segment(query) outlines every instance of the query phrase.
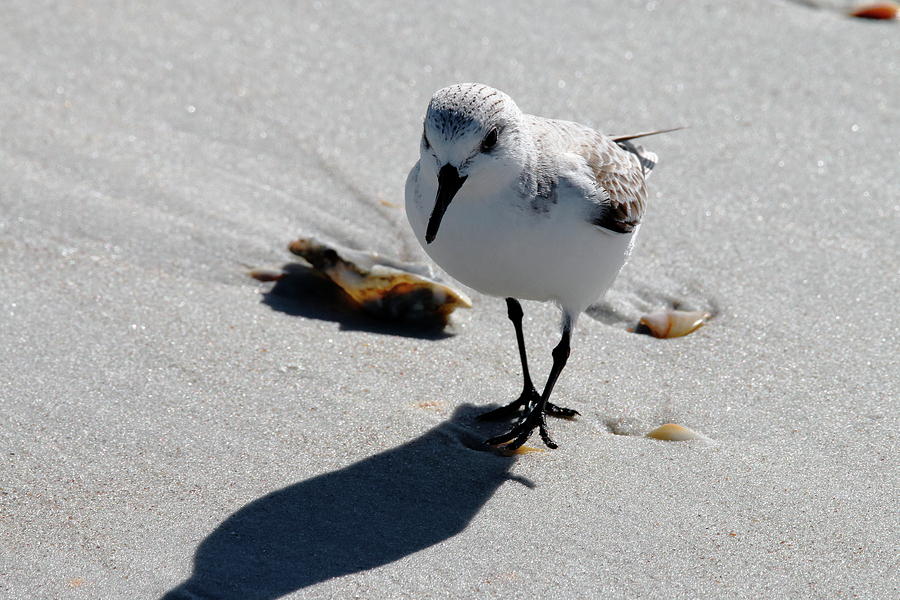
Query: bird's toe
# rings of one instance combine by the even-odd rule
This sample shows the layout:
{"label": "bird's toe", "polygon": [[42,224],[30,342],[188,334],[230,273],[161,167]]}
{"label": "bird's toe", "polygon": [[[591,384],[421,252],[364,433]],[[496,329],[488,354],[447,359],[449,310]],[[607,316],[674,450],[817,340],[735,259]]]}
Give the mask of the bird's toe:
{"label": "bird's toe", "polygon": [[558,418],[571,419],[581,414],[576,410],[558,406],[548,402],[546,406],[545,413],[550,416]]}

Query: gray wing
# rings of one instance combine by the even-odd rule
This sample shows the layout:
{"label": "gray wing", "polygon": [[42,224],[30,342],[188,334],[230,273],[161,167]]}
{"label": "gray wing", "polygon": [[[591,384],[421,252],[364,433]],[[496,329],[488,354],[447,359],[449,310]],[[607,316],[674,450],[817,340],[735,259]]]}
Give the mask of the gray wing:
{"label": "gray wing", "polygon": [[632,144],[626,139],[617,142],[613,139],[582,125],[572,122],[544,119],[540,119],[543,134],[539,143],[543,146],[553,146],[553,151],[573,153],[584,159],[600,192],[596,210],[590,215],[591,223],[614,232],[627,233],[632,231],[640,224],[644,211],[647,194],[646,176],[656,163],[656,156]]}

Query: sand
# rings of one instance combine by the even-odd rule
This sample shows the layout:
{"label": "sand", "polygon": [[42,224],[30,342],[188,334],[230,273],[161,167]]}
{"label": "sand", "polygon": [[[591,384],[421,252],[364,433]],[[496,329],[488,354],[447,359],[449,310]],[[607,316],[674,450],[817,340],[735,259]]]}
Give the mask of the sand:
{"label": "sand", "polygon": [[[900,29],[787,2],[648,2],[449,4],[239,2],[39,3],[14,0],[0,23],[0,391],[3,470],[0,479],[0,595],[11,598],[479,598],[732,597],[888,598],[898,596],[898,363],[900,239]],[[406,260],[424,260],[402,214],[402,183],[417,154],[422,114],[434,89],[470,79],[505,89],[527,112],[580,121],[612,134],[683,125],[689,129],[645,142],[660,158],[636,251],[606,301],[581,319],[555,399],[582,412],[578,421],[551,423],[560,450],[507,458],[480,451],[479,441],[505,427],[475,422],[479,407],[511,401],[521,386],[518,359],[502,301],[469,291],[475,308],[458,312],[445,335],[414,335],[337,310],[314,293],[288,300],[246,275],[250,268],[277,268],[293,260],[285,246],[303,233]],[[686,338],[662,341],[626,331],[644,311],[675,304],[715,311],[711,324]],[[556,307],[525,302],[527,337],[535,378],[544,381],[559,331]],[[663,442],[642,436],[667,421],[689,426],[713,442]]]}

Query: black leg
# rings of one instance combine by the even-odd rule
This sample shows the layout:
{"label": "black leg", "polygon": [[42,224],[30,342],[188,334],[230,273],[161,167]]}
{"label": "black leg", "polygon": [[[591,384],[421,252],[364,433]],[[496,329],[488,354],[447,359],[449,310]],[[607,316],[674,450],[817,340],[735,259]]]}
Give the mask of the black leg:
{"label": "black leg", "polygon": [[[504,406],[480,415],[479,419],[486,420],[502,419],[517,415],[522,410],[526,410],[532,405],[536,405],[540,400],[540,396],[533,385],[528,368],[522,322],[524,314],[520,303],[514,298],[506,298],[508,316],[514,325],[523,373],[523,391],[518,399]],[[571,418],[580,414],[576,410],[560,407],[547,401],[545,411],[548,415],[561,418]]]}
{"label": "black leg", "polygon": [[567,313],[564,318],[562,337],[559,343],[552,352],[553,360],[553,365],[543,392],[537,402],[526,409],[525,415],[515,427],[505,434],[489,439],[486,443],[490,445],[504,445],[504,449],[513,450],[525,443],[535,429],[538,428],[542,441],[551,449],[557,448],[557,444],[551,438],[547,430],[545,420],[549,398],[557,380],[562,370],[565,366],[570,353],[570,343],[572,323],[572,319]]}
{"label": "black leg", "polygon": [[514,298],[506,298],[508,314],[508,318],[513,322],[516,334],[518,349],[523,372],[523,397],[527,395],[532,396],[536,396],[537,394],[529,374],[522,323],[524,314],[520,303]]}
{"label": "black leg", "polygon": [[518,414],[520,410],[539,400],[539,395],[535,389],[529,374],[524,337],[522,326],[523,312],[521,305],[515,298],[510,297],[506,299],[508,316],[514,325],[523,373],[523,391],[518,399],[506,405],[483,414],[479,418],[483,420],[501,419],[510,417]]}

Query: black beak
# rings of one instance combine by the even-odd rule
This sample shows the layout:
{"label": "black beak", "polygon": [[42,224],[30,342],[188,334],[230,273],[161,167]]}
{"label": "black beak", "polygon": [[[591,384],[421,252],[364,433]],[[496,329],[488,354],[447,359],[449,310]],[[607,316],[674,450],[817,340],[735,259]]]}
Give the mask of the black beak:
{"label": "black beak", "polygon": [[438,189],[434,208],[428,223],[425,239],[429,245],[435,238],[444,214],[450,203],[465,181],[468,177],[461,177],[457,169],[449,164],[445,164],[440,170],[438,176]]}

